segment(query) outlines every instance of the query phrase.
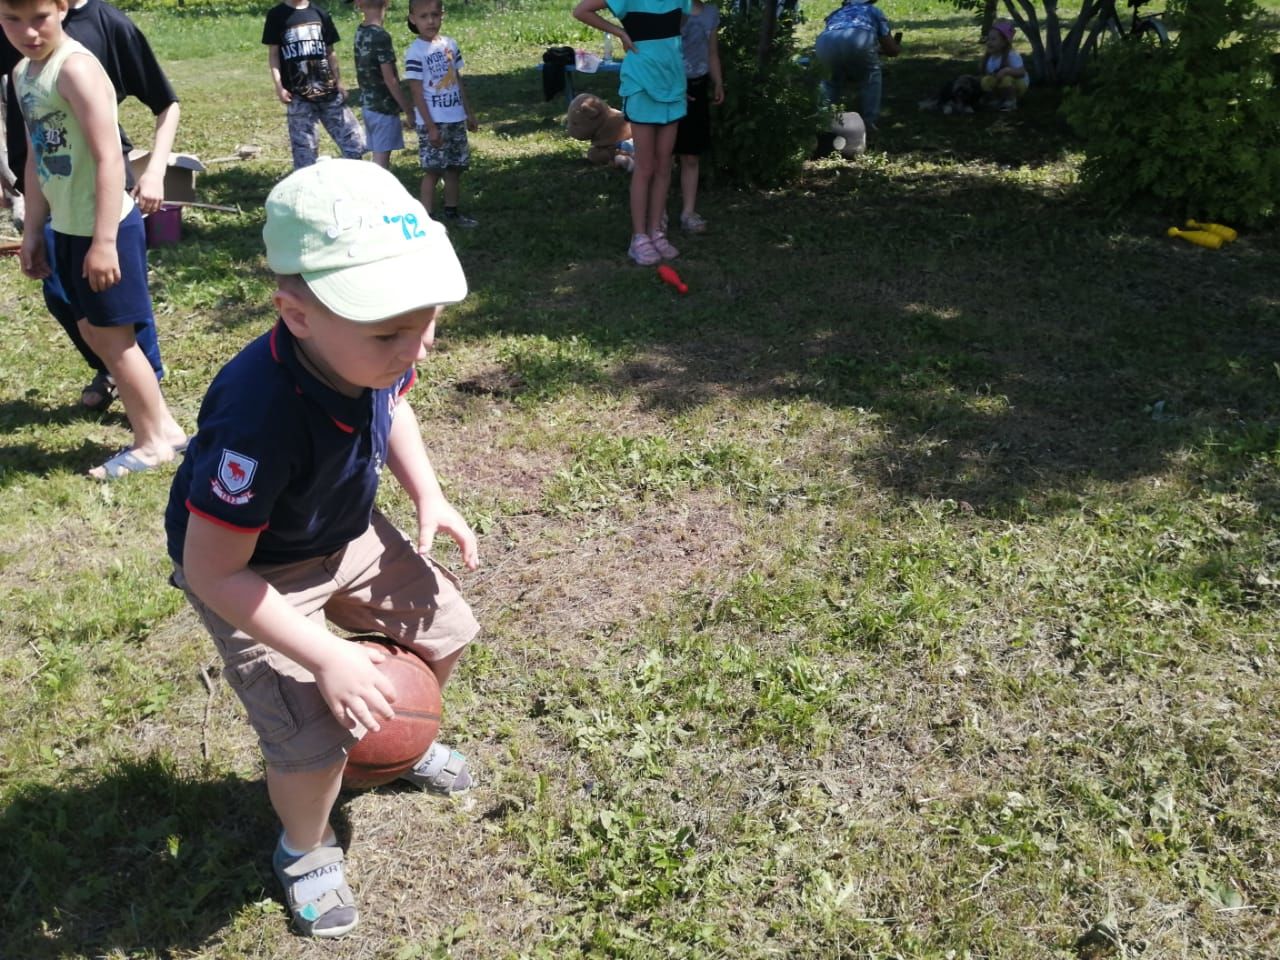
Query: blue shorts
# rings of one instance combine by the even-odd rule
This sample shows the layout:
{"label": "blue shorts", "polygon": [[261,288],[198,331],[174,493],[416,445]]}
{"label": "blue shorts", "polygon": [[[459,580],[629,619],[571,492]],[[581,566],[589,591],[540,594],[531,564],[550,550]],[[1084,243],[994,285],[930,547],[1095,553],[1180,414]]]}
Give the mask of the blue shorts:
{"label": "blue shorts", "polygon": [[366,108],[362,109],[363,119],[366,135],[366,149],[371,152],[387,152],[404,149],[403,129],[399,115],[389,115]]}
{"label": "blue shorts", "polygon": [[116,245],[121,274],[120,282],[106,290],[94,292],[83,272],[83,264],[93,238],[54,232],[55,262],[61,287],[76,317],[85,319],[91,326],[104,327],[153,323],[152,304],[147,283],[147,260],[144,224],[140,213],[135,206],[119,225]]}
{"label": "blue shorts", "polygon": [[626,119],[631,122],[658,125],[663,125],[678,121],[686,114],[687,102],[683,97],[676,101],[659,101],[641,92],[624,97],[623,108]]}

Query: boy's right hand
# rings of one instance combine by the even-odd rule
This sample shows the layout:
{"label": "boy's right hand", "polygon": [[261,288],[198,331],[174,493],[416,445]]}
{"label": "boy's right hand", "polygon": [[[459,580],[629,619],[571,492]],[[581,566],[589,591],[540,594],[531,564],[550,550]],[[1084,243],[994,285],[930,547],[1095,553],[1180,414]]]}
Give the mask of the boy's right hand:
{"label": "boy's right hand", "polygon": [[443,138],[439,126],[433,124],[428,127],[428,140],[432,146],[438,148],[443,145]]}
{"label": "boy's right hand", "polygon": [[24,232],[20,250],[20,263],[22,271],[27,277],[34,279],[44,279],[52,274],[48,263],[43,231],[32,229]]}
{"label": "boy's right hand", "polygon": [[391,704],[397,699],[393,683],[374,665],[386,659],[386,654],[372,647],[335,639],[332,649],[326,651],[323,662],[315,671],[317,686],[335,719],[347,729],[353,729],[357,723],[373,731],[380,730],[379,720],[391,720],[395,715]]}

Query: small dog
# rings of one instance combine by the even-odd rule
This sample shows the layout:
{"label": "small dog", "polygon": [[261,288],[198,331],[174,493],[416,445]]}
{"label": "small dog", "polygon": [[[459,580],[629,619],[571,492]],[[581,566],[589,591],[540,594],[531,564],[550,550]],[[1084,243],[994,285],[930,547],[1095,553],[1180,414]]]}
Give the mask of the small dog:
{"label": "small dog", "polygon": [[919,102],[920,110],[940,110],[943,114],[974,113],[981,100],[982,94],[980,79],[972,75],[961,75],[943,85],[936,96]]}

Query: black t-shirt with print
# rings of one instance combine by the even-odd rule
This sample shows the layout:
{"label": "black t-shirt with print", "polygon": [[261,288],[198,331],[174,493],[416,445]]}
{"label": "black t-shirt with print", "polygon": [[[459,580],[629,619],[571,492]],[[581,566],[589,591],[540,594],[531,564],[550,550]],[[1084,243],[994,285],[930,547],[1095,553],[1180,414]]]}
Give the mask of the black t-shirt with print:
{"label": "black t-shirt with print", "polygon": [[267,13],[261,43],[279,47],[282,84],[289,93],[308,101],[319,102],[331,100],[337,95],[337,83],[328,58],[328,49],[340,39],[333,21],[327,13],[312,6],[297,8],[281,2]]}

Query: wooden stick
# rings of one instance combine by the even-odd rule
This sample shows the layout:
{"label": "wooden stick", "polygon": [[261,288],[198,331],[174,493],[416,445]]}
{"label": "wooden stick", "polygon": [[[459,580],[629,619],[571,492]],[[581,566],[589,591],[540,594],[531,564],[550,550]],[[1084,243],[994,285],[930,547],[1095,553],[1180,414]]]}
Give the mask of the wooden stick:
{"label": "wooden stick", "polygon": [[169,206],[188,207],[192,207],[232,213],[241,213],[243,212],[239,206],[227,206],[193,201],[171,200],[164,200],[163,204]]}

